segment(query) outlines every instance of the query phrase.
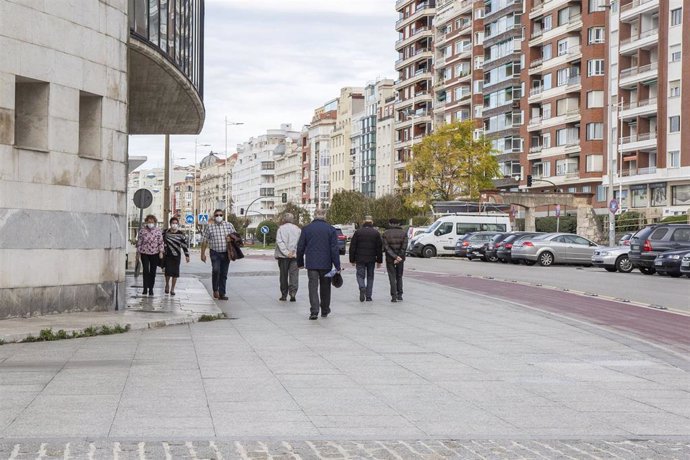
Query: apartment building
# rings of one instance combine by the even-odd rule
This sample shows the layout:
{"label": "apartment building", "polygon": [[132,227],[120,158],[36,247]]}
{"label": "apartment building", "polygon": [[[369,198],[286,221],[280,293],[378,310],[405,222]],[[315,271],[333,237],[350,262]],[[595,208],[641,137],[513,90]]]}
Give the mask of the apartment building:
{"label": "apartment building", "polygon": [[433,24],[436,11],[436,0],[399,0],[394,4],[399,16],[395,27],[400,35],[394,46],[400,57],[395,64],[395,68],[398,73],[398,80],[394,83],[398,98],[395,107],[395,157],[396,183],[405,188],[409,188],[412,182],[404,167],[410,158],[412,146],[432,131],[433,86],[434,34]]}
{"label": "apartment building", "polygon": [[394,160],[395,152],[395,96],[392,95],[380,102],[377,109],[376,140],[376,198],[396,192],[395,171],[395,164]]}
{"label": "apartment building", "polygon": [[232,156],[227,160],[218,156],[212,152],[202,159],[199,166],[199,213],[212,214],[215,209],[223,209],[226,213],[231,211],[230,206],[232,198],[231,188],[232,176],[232,169],[237,158],[236,154]]}
{"label": "apartment building", "polygon": [[364,99],[363,88],[346,87],[341,89],[340,96],[337,101],[337,113],[336,122],[331,134],[330,146],[331,150],[330,171],[330,196],[339,191],[346,191],[357,190],[355,183],[355,174],[351,135],[352,129],[352,120],[364,110]]}
{"label": "apartment building", "polygon": [[266,134],[251,138],[242,144],[238,145],[237,160],[232,171],[233,182],[232,186],[233,210],[236,215],[244,214],[250,220],[249,229],[254,228],[263,220],[273,218],[277,212],[276,205],[280,201],[280,197],[276,198],[276,159],[287,152],[287,144],[298,142],[300,135],[300,131],[292,131],[292,124],[283,124],[279,129],[267,130]]}
{"label": "apartment building", "polygon": [[607,39],[609,43],[609,68],[611,72],[609,106],[610,137],[607,150],[610,155],[611,174],[604,176],[604,185],[612,185],[613,193],[623,208],[643,212],[650,219],[687,212],[690,206],[690,128],[683,125],[682,106],[690,103],[690,62],[685,55],[690,45],[690,2],[681,0],[624,0],[612,4]]}
{"label": "apartment building", "polygon": [[331,135],[335,127],[338,114],[338,99],[333,99],[315,110],[311,123],[308,128],[308,140],[309,162],[303,166],[303,176],[308,172],[310,186],[303,195],[303,203],[311,213],[318,208],[328,208],[330,203],[331,189]]}
{"label": "apartment building", "polygon": [[282,201],[283,194],[285,194],[286,202],[293,203],[300,203],[301,199],[302,185],[302,146],[303,132],[300,132],[298,137],[294,139],[290,137],[286,138],[285,143],[279,146],[275,154],[275,183],[276,207],[281,211],[285,206]]}

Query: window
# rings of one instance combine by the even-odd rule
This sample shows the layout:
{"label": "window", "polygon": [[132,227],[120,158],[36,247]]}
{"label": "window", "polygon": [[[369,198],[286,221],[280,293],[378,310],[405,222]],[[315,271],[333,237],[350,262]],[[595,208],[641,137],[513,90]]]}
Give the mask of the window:
{"label": "window", "polygon": [[667,167],[670,168],[679,168],[680,166],[680,151],[676,150],[674,151],[670,151],[668,152],[667,161]]}
{"label": "window", "polygon": [[669,97],[671,98],[680,97],[680,90],[681,92],[680,84],[680,80],[677,80],[669,82]]}
{"label": "window", "polygon": [[18,77],[15,84],[15,145],[20,148],[25,148],[44,151],[48,151],[48,119],[49,87],[48,83],[25,79]]}
{"label": "window", "polygon": [[559,69],[557,72],[557,86],[563,86],[568,84],[569,76],[569,69],[567,68],[562,68],[564,69]]}
{"label": "window", "polygon": [[593,27],[588,29],[588,40],[589,44],[604,43],[605,39],[605,29],[602,27]]}
{"label": "window", "polygon": [[649,184],[650,190],[650,202],[651,206],[667,206],[667,188],[665,183],[653,183]]}
{"label": "window", "polygon": [[549,133],[545,133],[547,134],[543,134],[542,139],[542,147],[545,149],[547,149],[551,147],[551,134]]}
{"label": "window", "polygon": [[607,199],[607,191],[605,186],[599,185],[598,184],[596,191],[596,201],[599,202],[605,202]]}
{"label": "window", "polygon": [[101,133],[102,111],[102,97],[96,96],[81,92],[79,100],[79,155],[85,157],[100,159],[102,158],[101,149]]}
{"label": "window", "polygon": [[542,59],[545,61],[550,60],[552,57],[552,48],[551,44],[547,44],[542,47]]}
{"label": "window", "polygon": [[565,39],[559,40],[557,43],[557,48],[558,56],[562,56],[568,53],[568,40],[566,37]]}
{"label": "window", "polygon": [[603,172],[603,155],[587,155],[586,158],[586,172]]}
{"label": "window", "polygon": [[676,26],[681,24],[682,20],[682,8],[677,8],[672,10],[671,11],[671,26]]}
{"label": "window", "polygon": [[690,205],[690,185],[681,185],[677,186],[672,186],[672,205],[676,206],[681,205]]}
{"label": "window", "polygon": [[648,193],[647,184],[639,186],[631,186],[632,202],[632,207],[635,208],[648,207]]}
{"label": "window", "polygon": [[589,13],[605,11],[605,0],[589,0]]}
{"label": "window", "polygon": [[604,107],[604,91],[591,91],[587,93],[587,108],[600,108]]}
{"label": "window", "polygon": [[670,61],[673,62],[679,62],[681,59],[681,50],[680,45],[676,45],[671,47],[670,51]]}
{"label": "window", "polygon": [[588,61],[588,76],[600,76],[604,75],[604,59],[594,59]]}
{"label": "window", "polygon": [[680,117],[681,116],[678,115],[674,116],[670,116],[669,119],[669,133],[673,133],[681,131],[680,130]]}
{"label": "window", "polygon": [[603,131],[604,127],[603,123],[589,123],[586,125],[587,129],[587,140],[603,140]]}
{"label": "window", "polygon": [[548,15],[543,18],[543,31],[546,31],[544,32],[551,30],[553,26],[552,21],[552,16]]}

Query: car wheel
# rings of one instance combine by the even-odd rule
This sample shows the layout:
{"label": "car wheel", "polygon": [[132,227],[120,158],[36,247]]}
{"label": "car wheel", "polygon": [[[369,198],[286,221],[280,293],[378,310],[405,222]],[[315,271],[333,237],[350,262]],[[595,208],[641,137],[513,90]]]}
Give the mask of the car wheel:
{"label": "car wheel", "polygon": [[639,267],[640,272],[646,275],[652,275],[657,272],[656,271],[653,267]]}
{"label": "car wheel", "polygon": [[519,260],[509,259],[508,260],[509,262],[513,264],[520,264],[520,261]]}
{"label": "car wheel", "polygon": [[[536,262],[535,261],[527,260],[523,260],[524,265],[528,266],[532,266],[536,264]],[[519,261],[515,262],[513,263],[519,263]]]}
{"label": "car wheel", "polygon": [[436,251],[435,247],[431,246],[425,246],[422,250],[422,256],[425,258],[431,258],[436,256]]}
{"label": "car wheel", "polygon": [[632,263],[627,255],[623,255],[618,257],[615,263],[615,267],[619,272],[624,273],[629,273],[633,271],[633,267]]}
{"label": "car wheel", "polygon": [[604,267],[606,271],[611,272],[615,272],[618,270],[614,267],[610,267],[606,266],[607,267]]}
{"label": "car wheel", "polygon": [[485,259],[485,260],[489,262],[493,262],[494,263],[498,261],[498,257],[496,256],[492,256]]}
{"label": "car wheel", "polygon": [[682,274],[677,272],[669,272],[668,275],[669,276],[673,278],[678,278],[682,276]]}
{"label": "car wheel", "polygon": [[471,256],[466,256],[466,258],[470,261],[474,260],[473,259],[473,257]]}
{"label": "car wheel", "polygon": [[538,261],[541,266],[543,266],[547,267],[552,265],[554,261],[554,257],[552,253],[548,251],[543,251],[539,256],[539,257]]}

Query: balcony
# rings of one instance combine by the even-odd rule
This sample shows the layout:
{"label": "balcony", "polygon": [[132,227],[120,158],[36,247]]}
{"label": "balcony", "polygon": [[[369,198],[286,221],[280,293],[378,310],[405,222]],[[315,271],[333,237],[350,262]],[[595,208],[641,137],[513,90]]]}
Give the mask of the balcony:
{"label": "balcony", "polygon": [[424,26],[414,30],[408,37],[403,38],[396,41],[395,46],[396,50],[399,50],[404,47],[412,43],[420,38],[423,38],[422,35],[430,37],[432,36],[432,28],[428,26]]}
{"label": "balcony", "polygon": [[413,52],[410,56],[400,59],[395,63],[395,67],[396,71],[398,71],[406,66],[415,62],[419,60],[425,59],[429,59],[433,58],[433,51],[430,49],[418,49]]}
{"label": "balcony", "polygon": [[569,111],[562,115],[548,118],[536,117],[532,118],[527,125],[528,131],[533,131],[545,129],[569,123],[574,123],[580,121],[581,117],[580,109],[575,109]]}
{"label": "balcony", "polygon": [[[129,134],[198,134],[202,129],[205,118],[203,95],[204,0],[182,0],[181,20],[187,25],[185,31],[161,25],[158,3],[145,0],[130,0],[128,55],[128,91],[128,118]],[[158,28],[149,26],[158,23]]]}
{"label": "balcony", "polygon": [[656,174],[658,168],[654,167],[640,168],[634,168],[624,169],[622,172],[622,177],[628,177],[642,175],[647,175]]}
{"label": "balcony", "polygon": [[620,117],[624,119],[647,115],[655,115],[657,112],[657,98],[649,98],[651,99],[642,100],[629,103],[622,106],[621,109]]}
{"label": "balcony", "polygon": [[620,138],[619,150],[622,152],[628,152],[640,150],[655,150],[657,147],[657,134],[655,131],[650,133],[637,134]]}
{"label": "balcony", "polygon": [[568,48],[566,52],[547,60],[538,59],[530,63],[529,74],[532,75],[541,73],[552,68],[557,67],[581,58],[582,56],[582,49],[581,45],[575,45]]}
{"label": "balcony", "polygon": [[574,0],[538,0],[534,2],[534,7],[530,10],[529,14],[529,18],[533,19],[542,15],[549,12],[568,4]]}
{"label": "balcony", "polygon": [[411,76],[406,79],[396,81],[395,85],[397,89],[411,85],[417,83],[426,79],[431,79],[431,72],[427,69],[419,69]]}
{"label": "balcony", "polygon": [[626,55],[635,54],[640,49],[658,48],[659,32],[659,28],[655,29],[647,30],[635,36],[625,39],[620,42],[620,53]]}
{"label": "balcony", "polygon": [[620,18],[621,22],[627,22],[638,17],[640,14],[658,11],[659,7],[659,0],[633,0],[633,1],[620,7]]}
{"label": "balcony", "polygon": [[622,87],[628,87],[633,86],[643,81],[655,79],[658,73],[658,62],[654,62],[643,66],[627,68],[620,71],[619,84]]}
{"label": "balcony", "polygon": [[529,46],[532,47],[538,46],[555,38],[567,33],[580,30],[582,27],[582,17],[580,13],[576,15],[570,16],[567,22],[563,24],[548,30],[549,31],[543,31],[533,33],[532,37],[529,42]]}
{"label": "balcony", "polygon": [[435,6],[433,3],[426,2],[421,4],[417,5],[415,12],[405,17],[398,19],[395,26],[398,31],[400,29],[423,16],[423,13],[433,14]]}

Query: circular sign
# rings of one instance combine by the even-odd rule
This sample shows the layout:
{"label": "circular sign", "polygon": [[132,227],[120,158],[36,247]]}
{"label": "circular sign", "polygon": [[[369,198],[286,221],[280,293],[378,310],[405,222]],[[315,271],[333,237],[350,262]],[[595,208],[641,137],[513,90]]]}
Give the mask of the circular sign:
{"label": "circular sign", "polygon": [[193,215],[187,215],[185,219],[186,224],[192,225],[194,223],[194,219]]}
{"label": "circular sign", "polygon": [[265,235],[266,235],[270,232],[270,228],[267,226],[265,225],[260,228],[260,232]]}
{"label": "circular sign", "polygon": [[147,189],[138,189],[134,194],[133,201],[136,207],[140,209],[145,209],[151,206],[153,200],[153,196],[151,192]]}
{"label": "circular sign", "polygon": [[618,203],[616,199],[612,199],[609,203],[609,211],[613,214],[615,214],[617,212],[618,208]]}

